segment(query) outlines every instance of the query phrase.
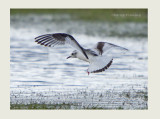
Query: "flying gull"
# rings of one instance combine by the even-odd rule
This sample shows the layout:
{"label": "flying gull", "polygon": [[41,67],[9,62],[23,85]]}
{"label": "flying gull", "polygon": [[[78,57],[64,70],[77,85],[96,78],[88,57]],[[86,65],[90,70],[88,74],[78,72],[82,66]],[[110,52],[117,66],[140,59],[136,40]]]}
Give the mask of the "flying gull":
{"label": "flying gull", "polygon": [[111,65],[113,61],[114,56],[112,52],[117,51],[115,52],[120,51],[124,52],[128,50],[128,49],[122,47],[106,42],[99,42],[95,45],[93,49],[86,49],[81,46],[74,38],[74,37],[68,34],[64,33],[56,33],[52,34],[49,34],[41,35],[35,38],[35,42],[36,42],[41,45],[43,45],[49,47],[53,47],[57,45],[64,45],[68,44],[69,45],[75,49],[67,59],[70,58],[77,58],[84,61],[89,62],[89,67],[87,70],[88,76],[89,74],[90,73],[97,73],[102,72],[108,69]]}

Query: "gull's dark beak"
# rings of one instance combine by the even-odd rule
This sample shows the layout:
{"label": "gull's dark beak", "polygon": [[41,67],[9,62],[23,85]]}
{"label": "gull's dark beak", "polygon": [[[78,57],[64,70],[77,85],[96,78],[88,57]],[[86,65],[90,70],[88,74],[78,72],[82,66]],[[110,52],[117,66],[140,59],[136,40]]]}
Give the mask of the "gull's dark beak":
{"label": "gull's dark beak", "polygon": [[65,59],[67,59],[71,58],[71,56],[70,56]]}

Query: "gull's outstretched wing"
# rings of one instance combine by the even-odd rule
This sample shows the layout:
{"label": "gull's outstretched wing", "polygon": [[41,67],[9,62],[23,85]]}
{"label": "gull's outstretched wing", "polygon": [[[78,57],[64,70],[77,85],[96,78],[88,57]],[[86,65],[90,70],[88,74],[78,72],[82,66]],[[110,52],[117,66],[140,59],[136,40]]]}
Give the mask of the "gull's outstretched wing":
{"label": "gull's outstretched wing", "polygon": [[129,50],[120,46],[116,45],[106,42],[98,42],[94,48],[97,50],[100,55],[107,55],[111,54],[112,55],[124,53]]}
{"label": "gull's outstretched wing", "polygon": [[104,71],[108,69],[111,65],[113,61],[113,58],[120,54],[124,53],[129,50],[127,49],[122,47],[106,42],[98,42],[94,48],[94,49],[91,50],[95,51],[98,55],[99,53],[99,55],[95,57],[90,60],[90,65],[88,69],[88,72],[92,73],[96,73]]}
{"label": "gull's outstretched wing", "polygon": [[74,37],[68,34],[62,33],[56,33],[54,34],[47,34],[39,36],[35,38],[35,42],[39,43],[38,44],[50,47],[54,47],[56,45],[63,45],[68,44],[74,48],[75,49],[79,51],[83,54],[84,54],[84,55],[88,60],[88,57],[83,48],[84,47],[81,47],[79,43],[73,38]]}

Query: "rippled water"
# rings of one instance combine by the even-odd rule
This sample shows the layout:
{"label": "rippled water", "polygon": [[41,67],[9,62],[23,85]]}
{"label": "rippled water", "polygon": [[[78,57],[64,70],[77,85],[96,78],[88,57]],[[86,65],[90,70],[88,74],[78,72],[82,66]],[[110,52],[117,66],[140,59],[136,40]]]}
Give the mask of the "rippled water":
{"label": "rippled water", "polygon": [[[69,90],[69,92],[76,92],[83,89],[88,90],[101,90],[99,91],[110,90],[122,91],[127,90],[143,90],[147,87],[148,77],[148,57],[147,24],[143,23],[123,23],[119,24],[100,22],[94,22],[92,23],[80,21],[72,21],[68,15],[17,15],[11,16],[10,39],[10,85],[11,95],[18,93],[23,99],[27,94],[29,92],[36,92],[37,93],[50,92],[50,90],[57,92],[65,92]],[[36,36],[48,33],[55,33],[60,32],[68,33],[72,34],[83,47],[88,48],[92,48],[96,42],[102,41],[106,41],[114,44],[122,46],[130,50],[129,52],[121,56],[114,59],[112,64],[110,68],[106,71],[101,73],[87,75],[86,71],[89,64],[85,62],[81,61],[77,59],[65,59],[74,50],[66,46],[62,47],[49,48],[38,45],[33,41]],[[17,99],[21,98],[14,98],[11,96],[11,102],[13,103]]]}

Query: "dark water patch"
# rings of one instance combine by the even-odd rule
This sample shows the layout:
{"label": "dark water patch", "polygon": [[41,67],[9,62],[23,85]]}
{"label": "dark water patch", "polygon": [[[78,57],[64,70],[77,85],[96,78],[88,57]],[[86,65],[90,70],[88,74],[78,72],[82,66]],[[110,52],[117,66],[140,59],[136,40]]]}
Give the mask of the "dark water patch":
{"label": "dark water patch", "polygon": [[66,65],[71,66],[75,64],[71,63],[64,63],[64,65]]}
{"label": "dark water patch", "polygon": [[148,57],[139,57],[138,60],[148,60]]}
{"label": "dark water patch", "polygon": [[58,86],[56,85],[17,85],[18,89],[20,87],[37,87],[50,86]]}
{"label": "dark water patch", "polygon": [[57,63],[53,64],[53,62],[51,65],[51,63],[47,65],[52,66],[60,66],[64,64],[62,63]]}
{"label": "dark water patch", "polygon": [[73,73],[75,71],[73,70],[63,70],[63,72],[68,73]]}
{"label": "dark water patch", "polygon": [[59,69],[56,67],[46,67],[42,69],[48,70],[46,69]]}
{"label": "dark water patch", "polygon": [[144,78],[148,78],[143,75],[137,75],[137,77]]}
{"label": "dark water patch", "polygon": [[[95,73],[95,75],[97,75],[104,76],[108,74],[103,73]],[[106,69],[105,73],[107,71]]]}
{"label": "dark water patch", "polygon": [[10,62],[22,62],[24,61],[16,60],[10,60]]}
{"label": "dark water patch", "polygon": [[43,58],[41,57],[46,58],[47,58],[46,54],[47,56],[47,53],[32,53],[34,52],[30,53],[29,52],[24,54],[23,55],[23,56],[29,58],[40,57]]}
{"label": "dark water patch", "polygon": [[27,83],[34,82],[45,83],[49,83],[51,82],[43,81],[35,81],[31,80],[33,81],[28,81],[16,80],[11,80],[11,82],[29,82]]}
{"label": "dark water patch", "polygon": [[[54,85],[55,84],[62,84],[64,83],[55,82],[41,81],[29,81],[15,80],[11,80],[11,82],[16,82],[29,83],[42,83]],[[35,85],[20,85],[23,86],[37,86]],[[44,86],[42,85],[36,85],[39,86]],[[51,86],[49,85],[43,85],[46,86]]]}
{"label": "dark water patch", "polygon": [[[76,72],[73,70],[64,70],[62,71],[63,75],[62,75],[64,79],[65,77],[66,76],[73,77],[74,76]],[[76,78],[75,77],[75,79],[76,79]]]}
{"label": "dark water patch", "polygon": [[115,63],[111,65],[118,66],[128,66],[126,65],[128,64],[124,63],[118,62],[120,63]]}
{"label": "dark water patch", "polygon": [[22,49],[24,47],[20,46],[10,45],[10,48],[13,49]]}
{"label": "dark water patch", "polygon": [[75,67],[88,67],[89,65],[90,64],[86,65],[82,64],[80,65],[74,64]]}
{"label": "dark water patch", "polygon": [[65,51],[59,51],[59,53],[63,53],[62,54],[67,52]]}
{"label": "dark water patch", "polygon": [[29,51],[29,49],[25,51],[21,50],[17,50],[13,52],[17,53],[21,53],[25,55],[29,55],[36,56],[41,55],[39,56],[44,55],[48,55],[48,53],[39,52],[33,51]]}

